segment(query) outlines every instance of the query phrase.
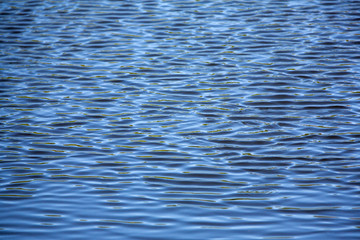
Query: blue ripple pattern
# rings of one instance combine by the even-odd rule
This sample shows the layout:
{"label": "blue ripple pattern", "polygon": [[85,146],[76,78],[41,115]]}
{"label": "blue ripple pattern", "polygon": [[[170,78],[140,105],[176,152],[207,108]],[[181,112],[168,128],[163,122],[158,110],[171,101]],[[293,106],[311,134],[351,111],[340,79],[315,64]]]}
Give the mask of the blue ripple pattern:
{"label": "blue ripple pattern", "polygon": [[299,240],[326,239],[360,239],[360,140],[360,0],[271,0],[265,1],[243,0],[106,0],[94,1],[8,0],[0,2],[0,239],[54,239],[103,239],[184,240],[207,239],[295,239]]}

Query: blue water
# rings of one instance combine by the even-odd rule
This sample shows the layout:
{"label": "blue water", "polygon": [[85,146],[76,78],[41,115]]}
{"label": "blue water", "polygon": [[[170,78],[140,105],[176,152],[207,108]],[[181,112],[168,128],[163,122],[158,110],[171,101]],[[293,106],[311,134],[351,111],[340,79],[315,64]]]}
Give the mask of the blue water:
{"label": "blue water", "polygon": [[7,0],[0,3],[0,224],[0,239],[50,239],[54,240],[97,239],[191,240],[204,239],[292,239],[303,240],[360,239],[360,140],[360,0],[271,1],[233,0],[141,0],[121,1],[109,0],[93,1]]}

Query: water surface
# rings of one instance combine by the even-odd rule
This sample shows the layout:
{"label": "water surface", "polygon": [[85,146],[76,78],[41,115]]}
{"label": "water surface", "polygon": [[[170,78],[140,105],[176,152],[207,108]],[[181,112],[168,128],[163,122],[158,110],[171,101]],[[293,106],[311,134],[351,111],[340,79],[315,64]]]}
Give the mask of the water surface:
{"label": "water surface", "polygon": [[0,2],[0,120],[1,124],[0,163],[0,237],[6,239],[186,239],[360,239],[359,147],[360,131],[360,0],[271,1],[233,0],[173,0],[91,1],[9,0]]}

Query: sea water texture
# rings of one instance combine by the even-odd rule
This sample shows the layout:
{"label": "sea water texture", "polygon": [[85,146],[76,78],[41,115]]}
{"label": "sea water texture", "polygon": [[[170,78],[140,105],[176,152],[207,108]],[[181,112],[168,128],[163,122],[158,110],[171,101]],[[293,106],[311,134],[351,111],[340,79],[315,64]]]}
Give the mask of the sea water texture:
{"label": "sea water texture", "polygon": [[313,240],[360,239],[360,0],[350,0],[98,0],[2,0],[0,4],[0,208],[0,238],[15,240],[79,240],[88,239],[121,240],[278,239]]}

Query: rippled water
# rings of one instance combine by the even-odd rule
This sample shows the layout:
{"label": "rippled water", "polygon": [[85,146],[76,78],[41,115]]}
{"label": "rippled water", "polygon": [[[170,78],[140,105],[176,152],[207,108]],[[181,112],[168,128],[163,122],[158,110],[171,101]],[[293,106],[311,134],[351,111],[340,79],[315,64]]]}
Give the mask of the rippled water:
{"label": "rippled water", "polygon": [[360,239],[359,147],[360,127],[360,0],[291,0],[287,1],[219,0],[163,0],[95,1],[7,0],[0,3],[0,62],[1,74],[0,91],[1,151],[0,236],[6,239],[273,239]]}

